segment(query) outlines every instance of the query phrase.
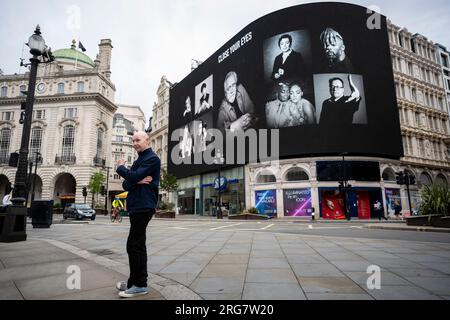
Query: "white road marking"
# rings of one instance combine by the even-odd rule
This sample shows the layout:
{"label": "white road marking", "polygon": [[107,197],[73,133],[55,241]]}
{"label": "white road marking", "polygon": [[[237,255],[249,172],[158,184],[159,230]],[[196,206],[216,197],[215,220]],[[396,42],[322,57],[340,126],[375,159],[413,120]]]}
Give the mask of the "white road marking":
{"label": "white road marking", "polygon": [[270,228],[275,225],[273,224],[271,224],[265,227],[261,228],[261,230],[265,230]]}
{"label": "white road marking", "polygon": [[236,224],[228,225],[215,228],[208,229],[211,231],[219,230],[222,229],[231,227],[240,225],[243,223],[238,223]]}
{"label": "white road marking", "polygon": [[313,229],[313,226],[312,225],[308,225],[308,229]]}

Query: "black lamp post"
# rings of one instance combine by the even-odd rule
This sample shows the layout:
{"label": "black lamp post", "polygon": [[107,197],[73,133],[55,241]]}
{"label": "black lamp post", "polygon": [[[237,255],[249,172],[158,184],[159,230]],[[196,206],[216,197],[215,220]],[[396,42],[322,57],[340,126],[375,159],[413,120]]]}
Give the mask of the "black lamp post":
{"label": "black lamp post", "polygon": [[24,115],[23,127],[18,167],[16,172],[14,189],[11,201],[13,205],[7,208],[7,214],[4,218],[3,227],[0,231],[0,242],[13,242],[26,240],[26,214],[27,210],[25,204],[27,193],[27,170],[29,149],[28,149],[30,137],[33,107],[34,102],[37,71],[39,63],[47,63],[54,60],[50,48],[47,47],[41,34],[39,24],[33,34],[30,37],[27,44],[32,55],[30,59],[31,64],[24,64],[21,61],[21,66],[30,66],[29,82]]}
{"label": "black lamp post", "polygon": [[106,181],[105,196],[105,208],[104,215],[107,215],[107,211],[108,197],[108,192],[109,186],[108,188],[109,180],[109,169],[112,169],[112,167],[104,167],[107,171],[106,177]]}
{"label": "black lamp post", "polygon": [[214,163],[217,164],[218,164],[218,204],[217,215],[217,219],[223,219],[223,215],[221,207],[222,207],[221,200],[221,166],[224,162],[224,158],[221,153],[219,149],[214,159]]}

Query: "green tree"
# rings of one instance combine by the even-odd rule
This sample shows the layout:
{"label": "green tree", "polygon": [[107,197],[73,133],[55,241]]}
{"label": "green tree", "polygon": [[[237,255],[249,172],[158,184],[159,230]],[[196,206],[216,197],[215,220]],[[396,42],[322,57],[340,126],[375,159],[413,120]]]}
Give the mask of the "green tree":
{"label": "green tree", "polygon": [[94,208],[94,196],[100,193],[101,187],[101,186],[105,184],[105,179],[106,179],[105,175],[101,172],[97,172],[91,176],[88,188],[92,195],[92,208]]}
{"label": "green tree", "polygon": [[176,191],[178,188],[178,184],[176,176],[173,175],[169,173],[165,170],[162,171],[162,176],[160,182],[160,189],[169,193],[172,192]]}

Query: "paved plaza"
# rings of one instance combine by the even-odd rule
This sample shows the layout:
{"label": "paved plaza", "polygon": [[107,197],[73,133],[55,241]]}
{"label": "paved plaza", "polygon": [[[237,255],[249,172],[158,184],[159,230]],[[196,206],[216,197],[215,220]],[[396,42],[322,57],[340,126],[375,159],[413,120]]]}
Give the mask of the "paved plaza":
{"label": "paved plaza", "polygon": [[[450,298],[450,232],[437,234],[395,230],[370,230],[363,224],[314,224],[277,221],[252,222],[205,219],[178,219],[173,220],[153,219],[148,228],[147,239],[150,294],[138,299],[195,300],[308,300],[325,299],[380,300],[413,299],[440,300]],[[129,225],[127,218],[121,223],[112,223],[102,216],[93,222],[77,223],[54,223],[50,229],[35,229],[28,225],[26,242],[0,243],[0,299],[120,299],[114,286],[116,282],[128,278],[128,259],[125,246]],[[68,289],[69,266],[78,266],[81,272],[81,285],[79,289]],[[380,268],[380,288],[371,290],[367,285],[367,280],[372,274],[367,271],[372,265]],[[416,235],[422,241],[385,239],[380,232],[406,237],[406,233]],[[365,233],[367,237],[351,237],[354,232]],[[326,236],[339,230],[340,236]]]}

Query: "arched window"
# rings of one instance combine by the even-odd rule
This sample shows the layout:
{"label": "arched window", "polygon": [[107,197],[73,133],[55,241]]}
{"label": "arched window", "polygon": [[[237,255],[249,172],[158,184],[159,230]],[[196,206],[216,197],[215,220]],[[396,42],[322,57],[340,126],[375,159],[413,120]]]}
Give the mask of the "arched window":
{"label": "arched window", "polygon": [[276,181],[276,179],[274,175],[269,173],[261,173],[263,174],[259,174],[257,178],[257,183],[263,184],[266,183],[275,183]]}
{"label": "arched window", "polygon": [[388,169],[385,169],[382,175],[383,180],[386,181],[396,181],[396,177],[394,171],[390,168],[386,168]]}
{"label": "arched window", "polygon": [[58,89],[57,93],[60,94],[64,94],[64,87],[65,87],[64,83],[59,83],[58,85]]}
{"label": "arched window", "polygon": [[102,156],[103,152],[103,136],[104,132],[102,128],[100,128],[98,129],[97,142],[97,155],[96,155],[99,160]]}
{"label": "arched window", "polygon": [[69,125],[65,127],[64,128],[63,138],[62,147],[62,157],[63,161],[71,161],[73,155],[74,145],[74,140],[75,130],[74,126],[70,125]]}
{"label": "arched window", "polygon": [[309,176],[308,175],[305,171],[300,168],[293,168],[286,173],[285,178],[286,181],[307,181],[309,180]]}
{"label": "arched window", "polygon": [[441,174],[438,174],[436,178],[436,184],[442,186],[448,186],[448,184],[447,180],[445,176]]}
{"label": "arched window", "polygon": [[9,159],[9,152],[11,136],[11,129],[7,128],[3,128],[0,132],[0,163],[5,164],[7,164]]}
{"label": "arched window", "polygon": [[1,88],[1,92],[0,97],[5,98],[3,97],[7,97],[7,95],[8,87],[4,86],[2,87]]}
{"label": "arched window", "polygon": [[85,82],[81,81],[77,83],[77,92],[80,93],[84,92],[84,83]]}
{"label": "arched window", "polygon": [[425,172],[420,175],[420,184],[423,186],[431,186],[432,184],[432,179],[430,175],[427,173]]}
{"label": "arched window", "polygon": [[41,149],[42,141],[42,137],[43,129],[39,127],[34,127],[36,128],[32,128],[31,132],[30,145],[30,158],[34,164],[36,161],[36,159],[39,159],[37,153],[40,153]]}

